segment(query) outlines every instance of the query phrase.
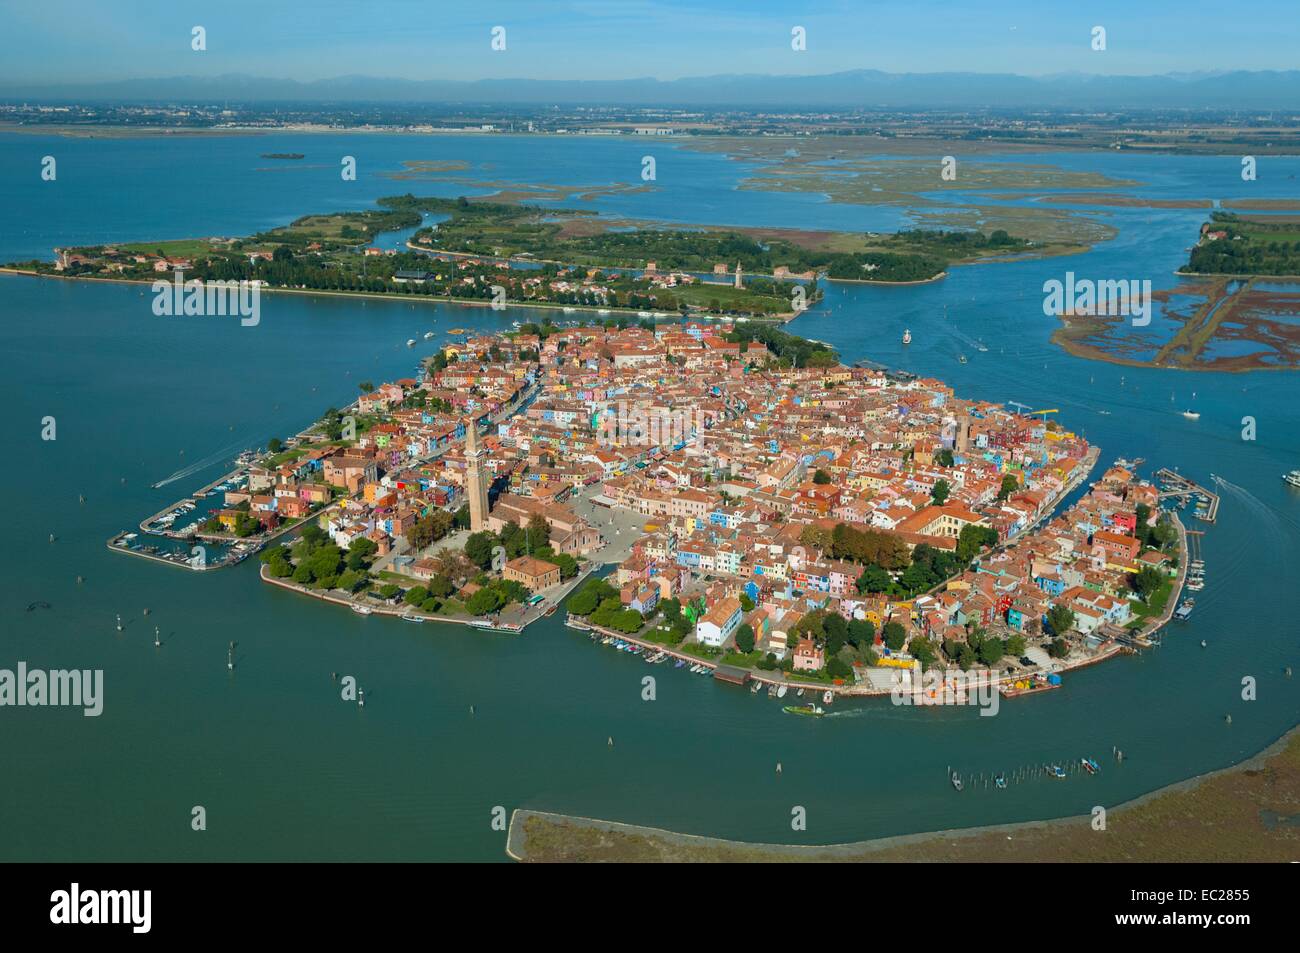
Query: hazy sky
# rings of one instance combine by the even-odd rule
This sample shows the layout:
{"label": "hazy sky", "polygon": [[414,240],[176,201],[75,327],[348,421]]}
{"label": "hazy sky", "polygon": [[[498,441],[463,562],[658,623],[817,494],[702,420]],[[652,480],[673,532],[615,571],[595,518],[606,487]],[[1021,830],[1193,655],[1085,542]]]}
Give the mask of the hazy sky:
{"label": "hazy sky", "polygon": [[[432,0],[222,0],[163,2],[136,0],[0,0],[0,79],[30,84],[233,73],[306,80],[353,74],[418,79],[540,78],[611,79],[652,76],[663,79],[724,73],[814,74],[869,67],[892,72],[975,71],[983,72],[1140,74],[1227,69],[1290,69],[1300,67],[1300,0],[1252,0],[1248,3],[1159,0],[833,0],[805,3],[756,0],[537,0],[469,3]],[[798,24],[807,30],[807,52],[791,51],[791,29]],[[191,51],[191,28],[199,24],[207,30],[207,51]],[[1098,24],[1107,30],[1107,51],[1093,52],[1089,33]],[[490,32],[497,24],[506,28],[506,51],[490,49]]]}

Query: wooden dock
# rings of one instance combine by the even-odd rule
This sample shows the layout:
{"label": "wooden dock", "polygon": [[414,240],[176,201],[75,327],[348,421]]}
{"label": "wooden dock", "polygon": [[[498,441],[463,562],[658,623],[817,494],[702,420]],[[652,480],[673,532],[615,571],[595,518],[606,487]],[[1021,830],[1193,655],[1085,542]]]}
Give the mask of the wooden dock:
{"label": "wooden dock", "polygon": [[1161,482],[1162,488],[1159,494],[1160,499],[1185,498],[1202,495],[1210,501],[1203,514],[1199,512],[1196,514],[1198,518],[1211,523],[1215,522],[1220,501],[1218,494],[1203,487],[1183,475],[1163,467],[1155,473],[1155,477]]}

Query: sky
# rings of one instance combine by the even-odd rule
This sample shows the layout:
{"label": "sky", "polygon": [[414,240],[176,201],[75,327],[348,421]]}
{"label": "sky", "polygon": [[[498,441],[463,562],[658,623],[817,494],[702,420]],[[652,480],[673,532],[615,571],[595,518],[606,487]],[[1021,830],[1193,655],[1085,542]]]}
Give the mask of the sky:
{"label": "sky", "polygon": [[[140,0],[0,0],[0,81],[33,85],[192,75],[244,74],[304,81],[350,75],[413,79],[671,79],[729,73],[820,74],[860,68],[902,72],[975,71],[1047,75],[1066,72],[1135,75],[1234,69],[1300,69],[1300,0],[1255,0],[1240,4],[1217,0],[831,0],[805,3],[756,0],[522,0],[467,2],[436,0],[226,0],[151,2]],[[791,50],[791,30],[798,25],[806,30],[806,51]],[[206,30],[207,50],[190,49],[195,25]],[[1092,50],[1093,27],[1106,28],[1106,50]],[[491,49],[492,29],[504,26],[506,50]]]}

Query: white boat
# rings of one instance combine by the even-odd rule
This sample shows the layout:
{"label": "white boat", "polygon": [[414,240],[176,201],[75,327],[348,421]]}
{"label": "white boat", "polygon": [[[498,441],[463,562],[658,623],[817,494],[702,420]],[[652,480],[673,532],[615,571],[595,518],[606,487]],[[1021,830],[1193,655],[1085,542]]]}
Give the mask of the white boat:
{"label": "white boat", "polygon": [[643,318],[649,318],[653,317],[652,312],[642,311],[638,311],[638,317]]}
{"label": "white boat", "polygon": [[1185,410],[1181,413],[1183,417],[1188,419],[1193,420],[1199,419],[1201,413],[1190,410]]}
{"label": "white boat", "polygon": [[423,336],[425,340],[432,339],[435,335],[433,331],[427,331]]}
{"label": "white boat", "polygon": [[563,307],[562,309],[563,313],[567,314],[571,314],[576,313],[576,309],[572,307]]}
{"label": "white boat", "polygon": [[403,621],[415,623],[422,623],[426,620],[421,616],[409,614],[404,614],[400,617]]}
{"label": "white boat", "polygon": [[906,345],[911,343],[912,337],[909,329],[905,329],[902,339],[902,343]]}
{"label": "white boat", "polygon": [[605,316],[609,315],[611,312],[607,309],[600,309],[597,311],[598,315]]}
{"label": "white boat", "polygon": [[417,342],[413,339],[409,339],[406,343],[408,347],[414,347]]}
{"label": "white boat", "polygon": [[353,611],[359,614],[364,615],[372,614],[373,610],[367,606],[354,604],[351,607]]}
{"label": "white boat", "polygon": [[831,690],[826,690],[823,695],[823,704],[830,704],[834,702],[834,692]]}
{"label": "white boat", "polygon": [[787,692],[787,686],[783,684],[777,688],[776,693],[778,698],[784,698]]}
{"label": "white boat", "polygon": [[1300,487],[1300,469],[1293,470],[1283,475],[1282,479],[1291,486]]}

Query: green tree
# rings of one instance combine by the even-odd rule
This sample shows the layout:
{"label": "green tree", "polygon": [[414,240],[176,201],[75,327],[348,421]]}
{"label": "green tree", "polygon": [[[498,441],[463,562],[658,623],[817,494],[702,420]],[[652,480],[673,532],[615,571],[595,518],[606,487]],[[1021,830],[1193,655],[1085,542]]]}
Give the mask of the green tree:
{"label": "green tree", "polygon": [[885,624],[882,631],[882,635],[886,645],[893,651],[901,651],[906,642],[906,633],[904,627],[899,623],[895,621],[890,621]]}
{"label": "green tree", "polygon": [[495,589],[484,586],[473,594],[466,603],[466,609],[472,614],[481,616],[494,612],[504,604],[504,600],[499,592]]}
{"label": "green tree", "polygon": [[940,478],[932,488],[931,499],[934,504],[940,506],[944,504],[948,497],[950,492],[950,486],[946,480]]}
{"label": "green tree", "polygon": [[1050,608],[1047,615],[1047,621],[1052,633],[1058,636],[1063,635],[1071,629],[1075,622],[1075,613],[1063,604],[1057,604]]}
{"label": "green tree", "polygon": [[747,623],[742,623],[737,630],[735,638],[736,648],[743,653],[749,653],[754,650],[755,640],[755,634],[753,628]]}
{"label": "green tree", "polygon": [[889,586],[892,580],[888,572],[874,563],[865,567],[863,571],[856,581],[856,587],[860,593],[876,593],[885,591]]}

